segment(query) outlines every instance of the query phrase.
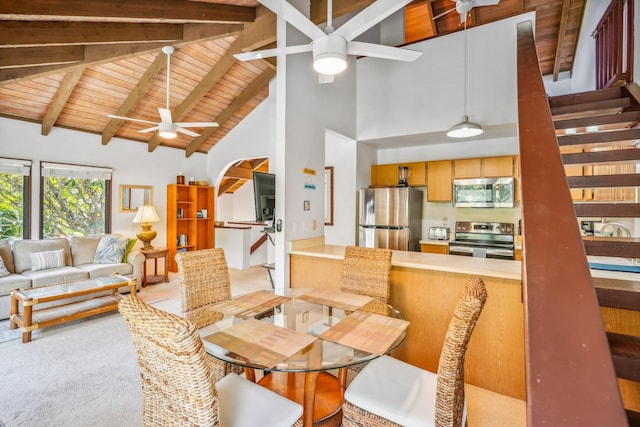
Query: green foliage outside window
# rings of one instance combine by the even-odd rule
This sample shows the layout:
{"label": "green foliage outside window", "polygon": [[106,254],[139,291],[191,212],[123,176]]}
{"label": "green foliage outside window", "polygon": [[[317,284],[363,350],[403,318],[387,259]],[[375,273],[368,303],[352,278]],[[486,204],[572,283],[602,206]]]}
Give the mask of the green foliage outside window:
{"label": "green foliage outside window", "polygon": [[43,178],[42,223],[42,229],[43,239],[65,236],[103,234],[106,228],[106,181],[102,179],[89,179],[58,177]]}
{"label": "green foliage outside window", "polygon": [[17,174],[0,172],[0,239],[13,238],[23,238],[24,198],[24,176]]}

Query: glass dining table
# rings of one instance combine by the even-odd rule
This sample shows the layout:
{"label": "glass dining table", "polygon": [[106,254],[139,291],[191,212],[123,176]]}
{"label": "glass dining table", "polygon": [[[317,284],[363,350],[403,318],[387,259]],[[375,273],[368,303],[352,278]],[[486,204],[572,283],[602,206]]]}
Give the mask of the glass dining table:
{"label": "glass dining table", "polygon": [[[364,363],[392,351],[404,340],[408,323],[396,309],[371,297],[352,294],[330,289],[311,289],[296,288],[258,291],[239,296],[210,308],[208,315],[218,320],[200,331],[206,351],[217,359],[244,367],[248,377],[255,381],[254,371],[258,370],[264,373],[257,383],[302,404],[304,409],[304,425],[340,426],[342,416],[341,408],[348,367]],[[337,377],[327,371],[339,372]]]}

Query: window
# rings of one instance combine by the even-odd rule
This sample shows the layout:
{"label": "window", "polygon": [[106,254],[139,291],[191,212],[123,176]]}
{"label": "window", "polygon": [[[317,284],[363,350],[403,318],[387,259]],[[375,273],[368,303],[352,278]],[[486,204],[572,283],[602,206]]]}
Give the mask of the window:
{"label": "window", "polygon": [[0,239],[15,238],[13,239],[30,238],[30,217],[31,161],[14,159],[0,158]]}
{"label": "window", "polygon": [[41,238],[49,238],[76,235],[108,234],[111,230],[110,210],[111,200],[111,169],[94,167],[42,162],[41,167],[42,184],[41,189]]}

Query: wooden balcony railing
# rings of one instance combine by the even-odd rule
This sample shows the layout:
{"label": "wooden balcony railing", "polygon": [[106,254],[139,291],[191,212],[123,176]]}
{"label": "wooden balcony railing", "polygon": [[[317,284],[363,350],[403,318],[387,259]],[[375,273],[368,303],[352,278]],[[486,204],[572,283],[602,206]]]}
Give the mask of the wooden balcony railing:
{"label": "wooden balcony railing", "polygon": [[523,236],[523,267],[522,278],[525,321],[525,343],[527,398],[527,423],[529,427],[548,426],[624,426],[628,425],[595,292],[571,198],[537,59],[531,22],[518,23],[517,58],[518,106],[518,127],[520,150],[521,189]]}
{"label": "wooden balcony railing", "polygon": [[633,48],[634,44],[633,29],[634,1],[622,0],[613,0],[603,15],[592,35],[595,39],[596,49],[596,89],[601,89],[632,82],[633,72]]}

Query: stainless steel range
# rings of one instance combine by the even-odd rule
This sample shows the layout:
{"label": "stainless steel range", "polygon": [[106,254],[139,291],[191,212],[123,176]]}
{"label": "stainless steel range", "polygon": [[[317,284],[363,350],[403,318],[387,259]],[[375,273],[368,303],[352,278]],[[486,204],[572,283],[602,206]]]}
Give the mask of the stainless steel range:
{"label": "stainless steel range", "polygon": [[510,223],[480,222],[456,222],[454,240],[449,243],[449,253],[455,255],[473,256],[480,257],[506,259],[514,260],[514,224]]}

